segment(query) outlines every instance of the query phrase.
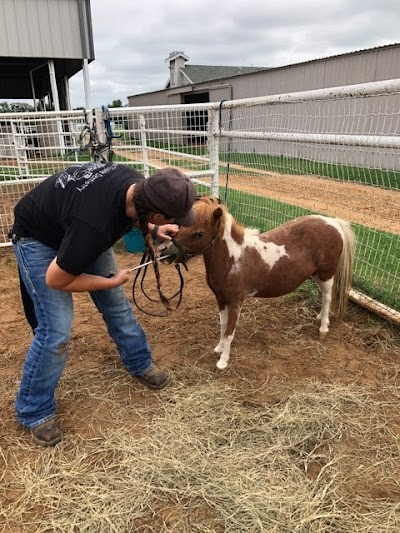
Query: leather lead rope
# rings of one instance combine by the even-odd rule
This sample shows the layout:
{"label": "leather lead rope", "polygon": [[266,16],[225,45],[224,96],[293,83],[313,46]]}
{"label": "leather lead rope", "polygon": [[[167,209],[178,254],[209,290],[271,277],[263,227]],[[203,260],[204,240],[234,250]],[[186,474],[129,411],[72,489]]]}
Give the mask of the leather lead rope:
{"label": "leather lead rope", "polygon": [[[146,293],[144,286],[144,282],[147,272],[148,266],[152,263],[155,271],[154,261],[149,261],[150,255],[146,249],[142,257],[133,282],[132,289],[132,299],[137,308],[144,313],[150,316],[164,317],[168,316],[168,312],[161,314],[151,313],[146,311],[138,304],[136,296],[137,284],[141,275],[140,284],[141,290],[146,299],[152,302],[156,302],[160,301],[163,303],[161,299],[159,300],[152,298]],[[181,261],[185,269],[188,270],[187,261],[193,257],[200,255],[215,243],[217,233],[214,236],[208,244],[198,251],[194,253],[189,253],[182,248],[173,237],[171,240],[172,242],[182,255]],[[167,299],[172,300],[178,296],[178,301],[175,307],[169,310],[176,310],[180,305],[183,297],[184,279],[181,272],[179,263],[175,263],[175,267],[178,273],[180,281],[180,286],[177,292]]]}
{"label": "leather lead rope", "polygon": [[[144,265],[147,261],[150,257],[147,251],[145,251],[139,264],[144,266],[136,271],[132,287],[132,299],[136,307],[145,314],[152,316],[164,317],[168,316],[169,311],[161,314],[148,312],[139,305],[136,298],[137,284],[140,277],[140,288],[142,293],[146,299],[152,302],[159,302],[160,300],[152,298],[148,295],[144,287],[144,282],[149,264]],[[180,288],[167,300],[172,300],[178,296],[178,303],[170,310],[176,310],[180,305],[183,297],[184,279],[180,269],[180,265],[176,262],[175,267],[178,273],[180,282]],[[154,269],[154,262],[151,262]],[[185,265],[186,271],[188,267]]]}

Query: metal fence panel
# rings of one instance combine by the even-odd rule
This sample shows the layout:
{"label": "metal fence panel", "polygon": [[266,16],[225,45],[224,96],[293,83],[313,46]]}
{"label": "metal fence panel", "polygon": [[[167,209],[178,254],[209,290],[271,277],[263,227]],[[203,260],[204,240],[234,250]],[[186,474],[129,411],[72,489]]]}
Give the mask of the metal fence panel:
{"label": "metal fence panel", "polygon": [[[400,79],[380,82],[208,104],[178,105],[109,109],[114,138],[112,148],[113,160],[130,166],[149,176],[157,169],[167,166],[178,167],[191,177],[202,192],[219,196],[226,201],[230,210],[244,224],[268,229],[303,213],[317,213],[345,218],[352,222],[358,238],[354,286],[400,312],[400,87]],[[36,183],[34,179],[42,179],[73,162],[89,160],[90,154],[77,151],[85,121],[84,112],[72,112],[2,115],[0,125],[0,245],[8,244],[6,233],[12,221],[12,208],[20,196]],[[88,114],[87,121],[95,120],[101,141],[107,137],[101,109]]]}

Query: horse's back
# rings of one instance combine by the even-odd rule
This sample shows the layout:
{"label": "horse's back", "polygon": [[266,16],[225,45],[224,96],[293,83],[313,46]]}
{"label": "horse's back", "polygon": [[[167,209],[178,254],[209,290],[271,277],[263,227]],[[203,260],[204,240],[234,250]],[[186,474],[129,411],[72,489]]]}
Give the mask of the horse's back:
{"label": "horse's back", "polygon": [[[290,272],[294,272],[299,280],[303,275],[305,279],[312,275],[317,274],[323,279],[328,279],[333,276],[338,266],[343,248],[343,237],[341,228],[337,220],[329,217],[309,215],[296,218],[270,231],[260,234],[260,238],[266,242],[272,242],[277,245],[284,247],[284,253],[281,260],[275,267],[285,272],[286,276],[290,277]],[[271,276],[275,275],[271,271]]]}
{"label": "horse's back", "polygon": [[283,244],[286,242],[292,242],[297,244],[305,240],[311,242],[322,239],[331,238],[342,241],[343,231],[338,219],[330,217],[326,217],[321,215],[305,215],[288,221],[281,225],[259,235],[262,240],[275,242],[277,244]]}

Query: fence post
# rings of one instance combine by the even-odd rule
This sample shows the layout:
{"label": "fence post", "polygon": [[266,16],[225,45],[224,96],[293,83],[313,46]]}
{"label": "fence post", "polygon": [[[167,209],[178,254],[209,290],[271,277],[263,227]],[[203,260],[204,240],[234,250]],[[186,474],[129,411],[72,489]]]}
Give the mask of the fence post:
{"label": "fence post", "polygon": [[211,176],[211,195],[219,198],[219,136],[218,109],[210,109],[209,112],[208,129],[207,142],[209,155]]}
{"label": "fence post", "polygon": [[14,121],[11,121],[11,128],[14,141],[16,155],[20,178],[21,176],[29,177],[29,169],[27,153],[26,146],[26,137],[23,136],[24,131],[24,127],[22,121],[19,127],[21,131],[20,135],[18,132],[18,127]]}
{"label": "fence post", "polygon": [[145,118],[143,114],[139,114],[140,124],[141,142],[144,170],[144,174],[145,178],[149,178],[148,150],[147,148],[146,129],[146,123]]}
{"label": "fence post", "polygon": [[95,108],[95,118],[96,130],[99,142],[101,143],[105,143],[106,141],[106,136],[103,117],[103,113],[101,109],[99,108]]}

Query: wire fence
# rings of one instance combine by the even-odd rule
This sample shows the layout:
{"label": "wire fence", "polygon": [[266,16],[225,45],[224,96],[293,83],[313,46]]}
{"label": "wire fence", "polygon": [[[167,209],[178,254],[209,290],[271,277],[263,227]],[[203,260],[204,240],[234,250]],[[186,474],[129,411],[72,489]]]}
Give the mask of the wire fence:
{"label": "wire fence", "polygon": [[236,218],[244,224],[266,230],[302,214],[315,213],[344,218],[352,222],[358,241],[353,283],[355,289],[381,303],[380,313],[396,319],[400,308],[400,106],[400,79],[381,82],[218,103],[130,108],[97,109],[93,112],[27,113],[2,116],[0,122],[0,245],[8,245],[7,232],[12,220],[12,209],[19,197],[40,180],[71,164],[98,158],[108,159],[128,165],[148,176],[158,169],[167,166],[178,167],[193,179],[199,191],[222,198]]}

